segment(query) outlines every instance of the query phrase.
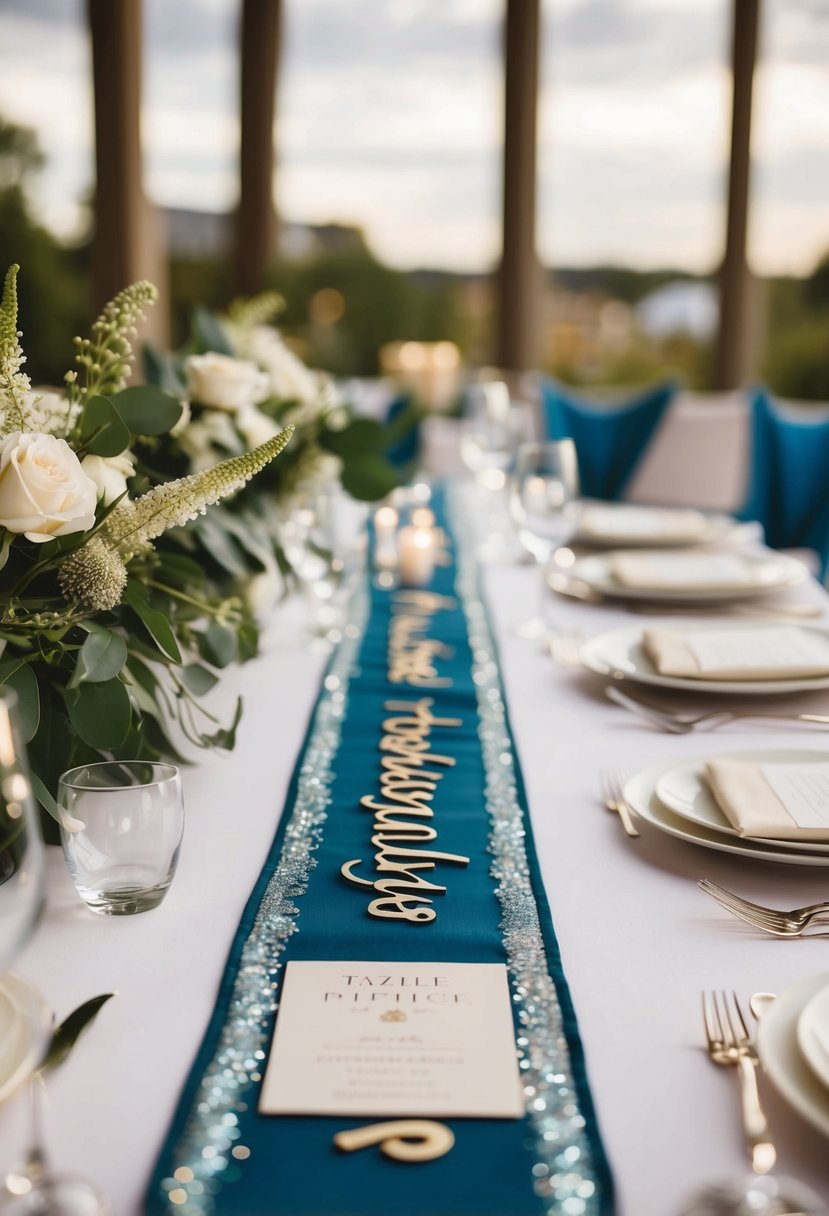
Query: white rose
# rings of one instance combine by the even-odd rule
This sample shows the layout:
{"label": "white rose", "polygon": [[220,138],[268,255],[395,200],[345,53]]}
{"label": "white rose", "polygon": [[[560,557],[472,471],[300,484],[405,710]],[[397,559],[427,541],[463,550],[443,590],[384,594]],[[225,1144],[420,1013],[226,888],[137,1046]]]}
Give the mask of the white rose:
{"label": "white rose", "polygon": [[232,413],[259,403],[270,394],[270,382],[267,373],[261,371],[254,363],[213,352],[202,355],[194,355],[185,360],[189,393],[192,399],[202,404]]}
{"label": "white rose", "polygon": [[275,329],[269,326],[255,326],[245,338],[245,353],[258,364],[265,369],[270,379],[270,390],[273,395],[283,399],[291,399],[309,405],[316,405],[319,399],[320,387],[317,373],[309,369],[287,345]]}
{"label": "white rose", "polygon": [[253,575],[246,584],[244,590],[244,598],[249,609],[257,619],[262,619],[273,607],[284,594],[285,588],[284,580],[278,569],[274,568]]}
{"label": "white rose", "polygon": [[23,533],[32,542],[46,542],[54,537],[89,529],[94,525],[97,496],[96,484],[84,471],[77,456],[64,439],[37,432],[24,433],[13,432],[0,441],[0,525],[15,533]]}
{"label": "white rose", "polygon": [[124,452],[119,455],[111,457],[103,457],[96,455],[87,455],[81,463],[82,470],[92,479],[96,486],[98,498],[102,498],[105,505],[109,505],[127,491],[127,479],[133,475],[135,458],[130,452]]}
{"label": "white rose", "polygon": [[251,449],[259,446],[280,433],[281,429],[272,419],[253,406],[239,411],[235,420],[237,428]]}

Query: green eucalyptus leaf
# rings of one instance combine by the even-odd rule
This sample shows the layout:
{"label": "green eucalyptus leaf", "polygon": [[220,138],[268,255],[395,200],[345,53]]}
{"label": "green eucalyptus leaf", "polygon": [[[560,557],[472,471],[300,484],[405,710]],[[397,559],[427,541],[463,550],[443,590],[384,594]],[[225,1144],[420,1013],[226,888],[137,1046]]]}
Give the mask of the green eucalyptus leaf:
{"label": "green eucalyptus leaf", "polygon": [[108,993],[93,998],[82,1005],[67,1017],[53,1032],[50,1044],[40,1066],[40,1070],[53,1069],[66,1060],[83,1030],[94,1020],[100,1010],[115,994]]}
{"label": "green eucalyptus leaf", "polygon": [[211,621],[206,632],[199,637],[199,649],[201,656],[215,667],[224,668],[234,661],[237,655],[237,640],[235,632],[230,628],[220,625],[215,621]]}
{"label": "green eucalyptus leaf", "polygon": [[344,465],[341,476],[343,488],[354,498],[361,501],[374,502],[386,497],[399,483],[399,473],[389,461],[380,456],[366,455],[358,459],[348,460]]}
{"label": "green eucalyptus leaf", "polygon": [[150,436],[166,434],[176,425],[182,415],[182,404],[167,393],[154,386],[145,385],[128,387],[111,398],[111,402],[118,412],[122,420],[132,434]]}
{"label": "green eucalyptus leaf", "polygon": [[88,636],[79,653],[77,669],[77,682],[88,681],[92,683],[106,682],[120,673],[126,661],[128,652],[126,643],[119,633],[93,622],[87,622]]}
{"label": "green eucalyptus leaf", "polygon": [[242,716],[243,708],[242,698],[238,698],[233,721],[229,727],[220,729],[212,735],[206,735],[202,736],[206,745],[227,750],[233,750],[236,739],[236,732]]}
{"label": "green eucalyptus leaf", "polygon": [[126,686],[120,679],[116,678],[97,684],[83,683],[76,689],[67,691],[66,702],[70,720],[82,740],[95,749],[105,751],[113,750],[121,745],[129,729],[132,715],[132,706]]}
{"label": "green eucalyptus leaf", "polygon": [[380,455],[389,445],[389,435],[386,428],[375,420],[359,418],[349,422],[342,430],[325,430],[319,438],[322,446],[346,460],[368,454]]}
{"label": "green eucalyptus leaf", "polygon": [[200,518],[192,524],[193,531],[197,532],[210,556],[229,573],[238,578],[245,578],[251,572],[241,553],[226,529],[214,518],[212,513]]}
{"label": "green eucalyptus leaf", "polygon": [[6,660],[0,664],[0,684],[7,685],[15,691],[18,699],[17,718],[22,739],[27,745],[37,733],[40,720],[40,697],[37,679],[29,663],[18,658]]}
{"label": "green eucalyptus leaf", "polygon": [[101,456],[116,456],[126,450],[130,443],[130,431],[121,418],[116,408],[108,398],[101,396],[93,396],[86,401],[81,420],[79,446],[89,453]]}
{"label": "green eucalyptus leaf", "polygon": [[214,315],[202,307],[198,307],[194,313],[192,323],[193,338],[202,352],[213,352],[230,356],[234,356],[235,352],[225,329]]}
{"label": "green eucalyptus leaf", "polygon": [[139,582],[134,579],[130,579],[122,597],[124,602],[128,604],[138,616],[154,641],[164,655],[179,664],[182,660],[181,653],[175,636],[167,618],[161,611],[150,604],[146,588]]}
{"label": "green eucalyptus leaf", "polygon": [[198,696],[204,695],[217,685],[218,677],[206,667],[194,663],[182,667],[178,674],[188,691]]}
{"label": "green eucalyptus leaf", "polygon": [[197,586],[203,584],[207,578],[204,568],[199,562],[185,554],[175,553],[168,550],[162,550],[157,552],[159,567],[163,574],[163,581],[178,587]]}
{"label": "green eucalyptus leaf", "polygon": [[37,774],[31,771],[30,776],[32,789],[35,799],[56,822],[60,823],[60,815],[56,800]]}
{"label": "green eucalyptus leaf", "polygon": [[144,377],[148,383],[156,386],[165,392],[174,396],[182,396],[186,391],[186,381],[180,371],[176,360],[174,356],[155,347],[152,343],[145,341],[143,351],[143,363]]}

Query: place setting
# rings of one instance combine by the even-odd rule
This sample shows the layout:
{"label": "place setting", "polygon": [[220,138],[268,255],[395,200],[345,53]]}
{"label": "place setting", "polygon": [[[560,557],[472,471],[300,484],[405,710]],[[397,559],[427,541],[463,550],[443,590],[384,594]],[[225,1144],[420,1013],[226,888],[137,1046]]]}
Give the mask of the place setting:
{"label": "place setting", "polygon": [[679,840],[753,860],[792,865],[826,867],[829,863],[829,816],[826,792],[829,787],[828,751],[791,748],[712,753],[658,762],[628,777],[620,796],[637,819]]}

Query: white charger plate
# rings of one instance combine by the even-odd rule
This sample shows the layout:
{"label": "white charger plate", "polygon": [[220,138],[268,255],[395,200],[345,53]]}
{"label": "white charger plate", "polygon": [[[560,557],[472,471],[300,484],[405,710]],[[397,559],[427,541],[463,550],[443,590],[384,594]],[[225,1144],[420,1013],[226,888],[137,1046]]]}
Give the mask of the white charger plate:
{"label": "white charger plate", "polygon": [[829,1094],[804,1060],[798,1044],[797,1030],[800,1016],[811,1000],[829,984],[829,974],[823,974],[798,981],[773,1001],[762,1015],[757,1031],[757,1048],[764,1071],[784,1099],[808,1122],[824,1135],[829,1136]]}
{"label": "white charger plate", "polygon": [[[630,548],[688,547],[724,543],[738,534],[743,525],[729,515],[691,512],[700,517],[700,529],[693,533],[686,530],[671,530],[671,522],[681,516],[688,518],[685,509],[650,507],[628,504],[585,501],[583,505],[583,517],[599,510],[606,519],[603,526],[578,531],[573,539],[574,543],[585,545],[624,546]],[[614,517],[618,517],[618,526],[614,528]]]}
{"label": "white charger plate", "polygon": [[823,988],[806,1003],[797,1022],[797,1037],[800,1050],[809,1067],[825,1088],[829,1100],[829,976],[827,982]]}
{"label": "white charger plate", "polygon": [[[798,584],[809,576],[805,565],[797,559],[779,553],[757,554],[738,554],[745,564],[751,580],[744,585],[726,588],[703,587],[632,587],[616,579],[612,572],[612,561],[629,550],[625,549],[587,555],[577,559],[567,571],[567,578],[587,586],[589,591],[607,598],[645,600],[649,602],[684,603],[690,604],[727,602],[762,596],[773,590]],[[676,554],[677,559],[687,556],[684,550]],[[638,551],[634,549],[630,553],[638,555]]]}
{"label": "white charger plate", "polygon": [[[657,781],[655,791],[658,798],[667,808],[683,818],[714,832],[739,839],[771,844],[778,848],[799,852],[829,853],[829,842],[786,840],[771,838],[742,837],[731,825],[719,807],[705,779],[704,768],[711,756],[697,756],[675,765],[662,774]],[[826,763],[829,751],[793,749],[746,751],[724,754],[717,753],[718,758],[740,759],[756,763]]]}
{"label": "white charger plate", "polygon": [[629,778],[624,787],[624,797],[635,814],[662,832],[690,843],[736,855],[745,859],[803,866],[829,867],[829,853],[809,853],[780,848],[771,843],[760,843],[740,837],[731,837],[704,827],[681,817],[663,804],[656,794],[658,779],[679,761],[675,758],[649,767]]}
{"label": "white charger plate", "polygon": [[[771,680],[716,680],[666,676],[658,672],[646,654],[642,642],[644,626],[638,625],[598,634],[582,645],[580,655],[585,666],[600,675],[613,676],[618,673],[637,682],[660,687],[696,692],[723,694],[756,695],[781,694],[829,688],[829,676]],[[797,628],[817,632],[829,639],[829,628],[814,625],[798,624]],[[743,629],[752,626],[731,621],[716,622],[716,629],[726,628]],[[713,628],[713,623],[700,624],[700,628]],[[790,623],[781,627],[791,628]]]}
{"label": "white charger plate", "polygon": [[41,993],[15,972],[0,976],[0,1103],[4,1102],[39,1064],[45,1052],[52,1025],[52,1014]]}

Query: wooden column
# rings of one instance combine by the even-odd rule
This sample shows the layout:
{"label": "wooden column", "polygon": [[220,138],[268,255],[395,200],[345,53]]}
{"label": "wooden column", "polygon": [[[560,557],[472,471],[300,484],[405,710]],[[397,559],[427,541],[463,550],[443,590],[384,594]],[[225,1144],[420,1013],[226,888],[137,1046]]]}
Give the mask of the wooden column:
{"label": "wooden column", "polygon": [[95,229],[93,247],[93,305],[96,310],[125,286],[145,277],[157,285],[162,299],[148,312],[145,332],[159,343],[168,340],[166,263],[161,236],[161,217],[147,202],[143,190],[140,126],[142,75],[142,0],[87,0],[92,49],[96,156]]}
{"label": "wooden column", "polygon": [[540,0],[506,0],[504,46],[505,91],[503,174],[503,228],[502,257],[498,281],[498,299],[497,364],[506,371],[521,371],[536,367],[538,356],[538,327],[541,281],[535,243],[536,183],[536,126],[539,48]]}
{"label": "wooden column", "polygon": [[714,367],[714,388],[725,390],[739,387],[749,374],[751,284],[746,255],[750,176],[750,142],[753,72],[755,64],[760,0],[734,0],[732,54],[733,90],[730,158],[725,252],[720,274],[720,323]]}
{"label": "wooden column", "polygon": [[282,0],[242,0],[241,29],[241,107],[240,196],[237,215],[236,244],[236,287],[241,294],[252,294],[262,289],[265,273],[275,250],[276,219],[273,201],[274,146],[273,133],[277,69],[281,30]]}

